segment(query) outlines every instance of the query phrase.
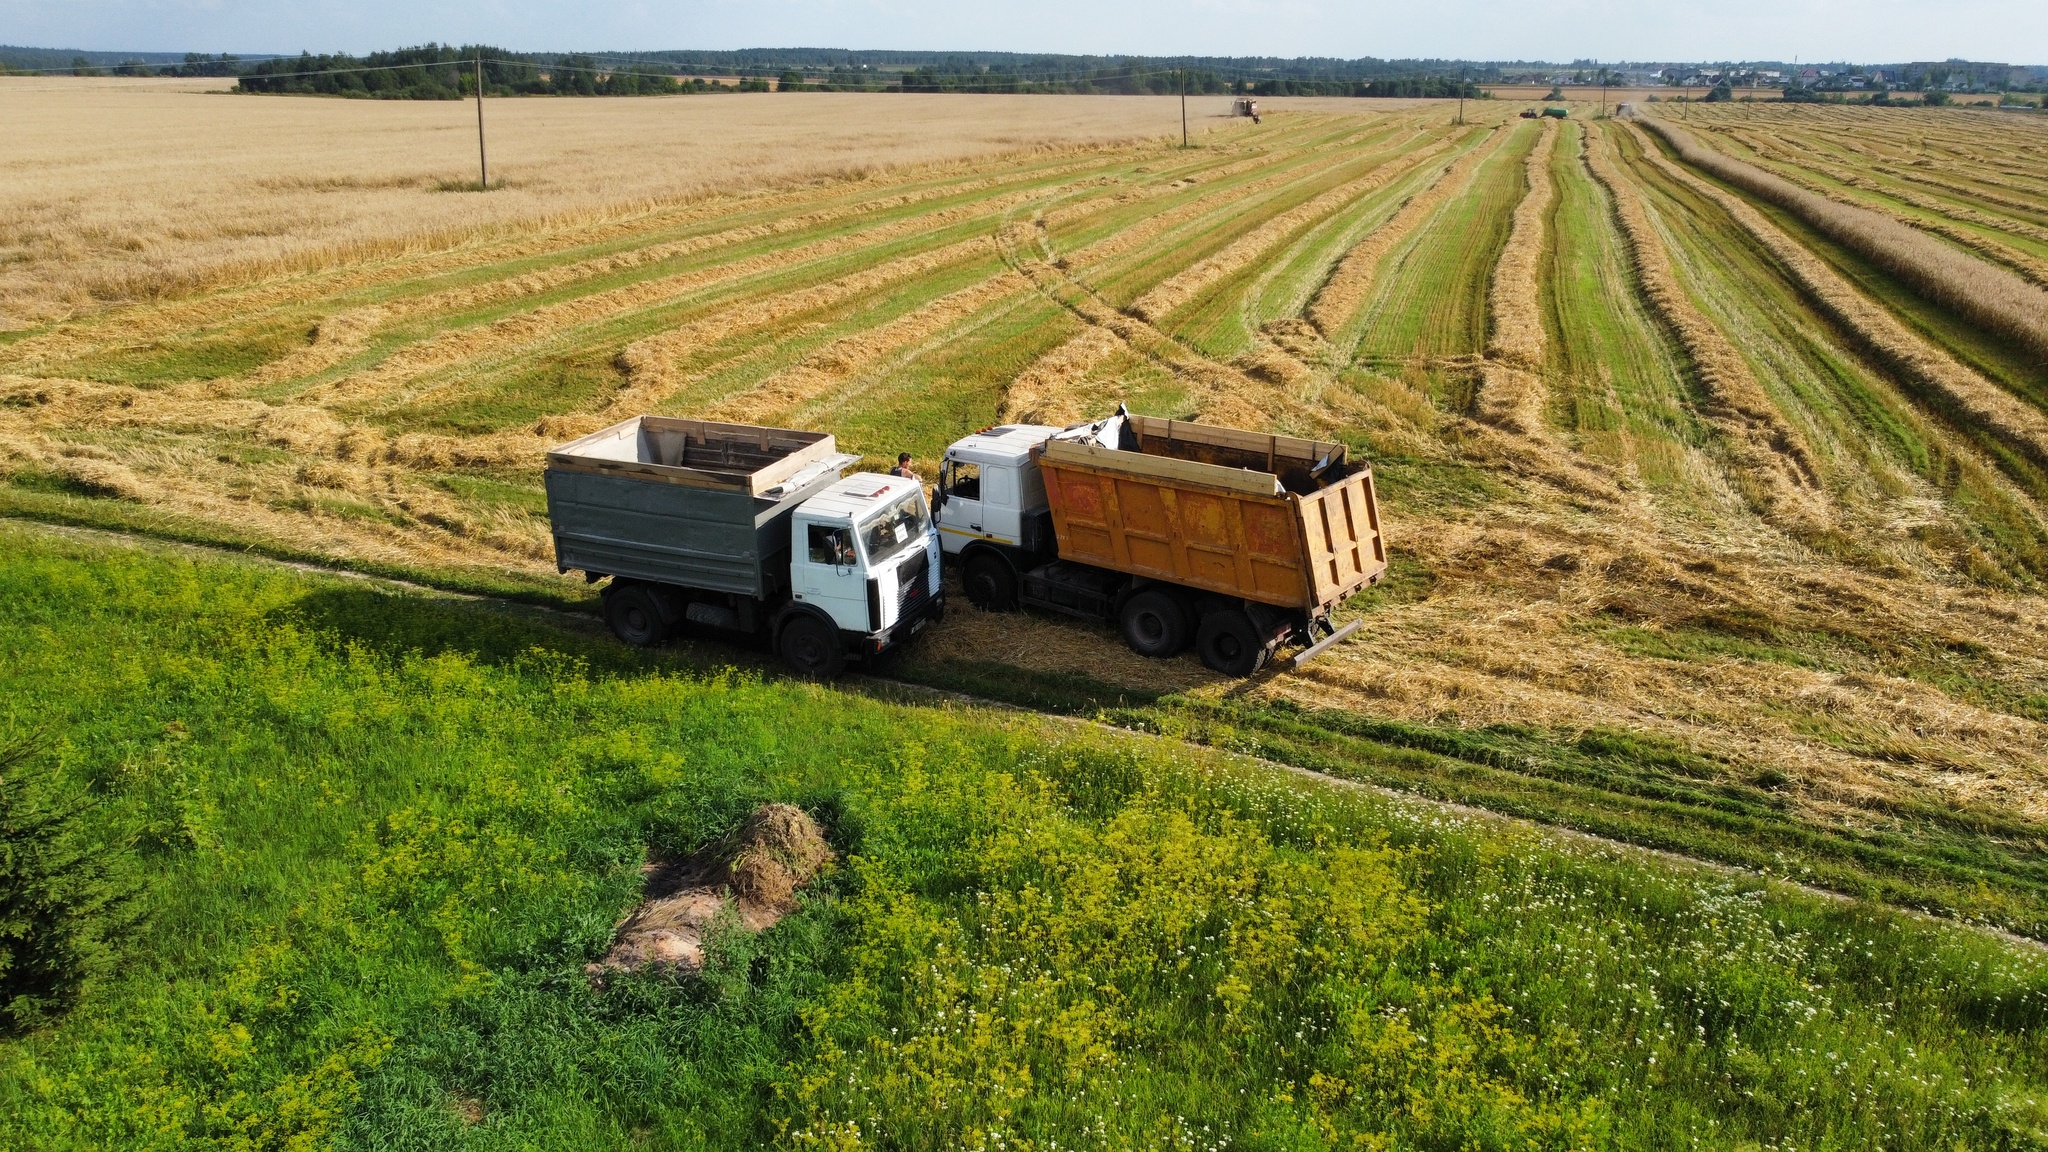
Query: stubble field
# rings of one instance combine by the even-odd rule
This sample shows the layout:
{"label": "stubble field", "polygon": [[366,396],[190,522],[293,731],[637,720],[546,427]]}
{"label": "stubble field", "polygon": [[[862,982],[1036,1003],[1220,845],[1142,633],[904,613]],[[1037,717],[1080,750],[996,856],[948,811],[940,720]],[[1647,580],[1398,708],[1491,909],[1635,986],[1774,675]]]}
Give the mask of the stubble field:
{"label": "stubble field", "polygon": [[[637,412],[684,414],[823,428],[873,464],[907,449],[927,474],[952,438],[999,420],[1079,420],[1114,408],[1344,440],[1375,463],[1395,567],[1343,612],[1367,619],[1362,636],[1301,671],[1226,683],[1188,659],[1150,663],[1072,622],[955,612],[886,675],[1115,723],[2042,936],[2048,935],[2048,678],[2041,587],[2048,570],[2048,362],[2029,341],[2048,226],[2048,133],[2035,121],[1958,110],[1699,107],[1645,121],[1520,120],[1517,105],[1365,102],[1272,103],[1264,126],[1203,115],[1190,150],[1146,126],[1170,105],[1025,98],[1018,107],[1056,127],[998,154],[984,125],[841,171],[820,171],[802,146],[747,176],[759,186],[663,199],[630,157],[630,208],[606,208],[568,173],[482,196],[435,192],[416,174],[360,200],[372,233],[422,205],[438,241],[310,247],[151,298],[86,306],[70,287],[0,341],[0,506],[12,515],[227,544],[552,604],[585,605],[589,591],[554,572],[538,475],[545,447]],[[851,134],[904,105],[891,96],[841,103]],[[94,294],[149,266],[148,250],[106,257]],[[775,95],[758,107],[830,118],[822,97]],[[707,644],[688,658],[751,666],[751,655]],[[25,299],[62,280],[26,261]],[[341,193],[300,189],[268,202],[304,206]]]}

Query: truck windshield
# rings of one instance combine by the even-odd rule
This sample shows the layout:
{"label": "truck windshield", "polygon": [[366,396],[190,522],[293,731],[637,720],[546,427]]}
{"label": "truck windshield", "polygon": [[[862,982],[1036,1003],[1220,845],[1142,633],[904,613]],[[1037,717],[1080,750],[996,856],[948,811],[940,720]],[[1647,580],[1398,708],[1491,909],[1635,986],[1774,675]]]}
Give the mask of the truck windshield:
{"label": "truck windshield", "polygon": [[870,565],[882,563],[910,547],[922,545],[928,530],[928,516],[922,492],[914,491],[890,505],[860,528]]}

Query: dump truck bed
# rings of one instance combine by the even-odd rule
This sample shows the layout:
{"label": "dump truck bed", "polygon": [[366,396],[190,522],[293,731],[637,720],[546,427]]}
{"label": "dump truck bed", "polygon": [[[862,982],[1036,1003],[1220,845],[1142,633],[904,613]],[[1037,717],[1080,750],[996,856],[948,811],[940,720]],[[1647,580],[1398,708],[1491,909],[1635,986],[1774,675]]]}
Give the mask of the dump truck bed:
{"label": "dump truck bed", "polygon": [[831,434],[642,415],[550,450],[544,478],[559,570],[627,577],[762,598],[782,589],[788,576],[789,519],[798,504],[833,483],[856,457],[838,452]]}
{"label": "dump truck bed", "polygon": [[1036,451],[1046,483],[1060,558],[1318,615],[1379,578],[1387,566],[1370,467],[1348,462],[1345,445],[1129,414],[1051,437]]}

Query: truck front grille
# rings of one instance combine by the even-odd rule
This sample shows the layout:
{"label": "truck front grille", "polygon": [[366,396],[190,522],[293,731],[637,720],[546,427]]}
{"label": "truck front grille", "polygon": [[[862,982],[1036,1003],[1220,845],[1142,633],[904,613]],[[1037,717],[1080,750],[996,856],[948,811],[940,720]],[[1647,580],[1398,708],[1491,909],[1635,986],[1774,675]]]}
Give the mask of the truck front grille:
{"label": "truck front grille", "polygon": [[906,619],[916,611],[922,608],[930,598],[929,585],[929,559],[926,553],[920,550],[898,570],[899,589],[898,620]]}

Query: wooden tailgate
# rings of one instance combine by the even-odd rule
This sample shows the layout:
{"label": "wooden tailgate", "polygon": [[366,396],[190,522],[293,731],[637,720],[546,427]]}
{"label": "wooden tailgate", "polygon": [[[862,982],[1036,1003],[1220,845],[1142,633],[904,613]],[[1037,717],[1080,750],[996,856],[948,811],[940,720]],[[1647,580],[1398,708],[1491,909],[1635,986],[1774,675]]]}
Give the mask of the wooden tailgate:
{"label": "wooden tailgate", "polygon": [[1297,496],[1314,600],[1317,605],[1334,604],[1376,580],[1387,567],[1385,547],[1377,517],[1376,494],[1370,469],[1365,470],[1307,496]]}

